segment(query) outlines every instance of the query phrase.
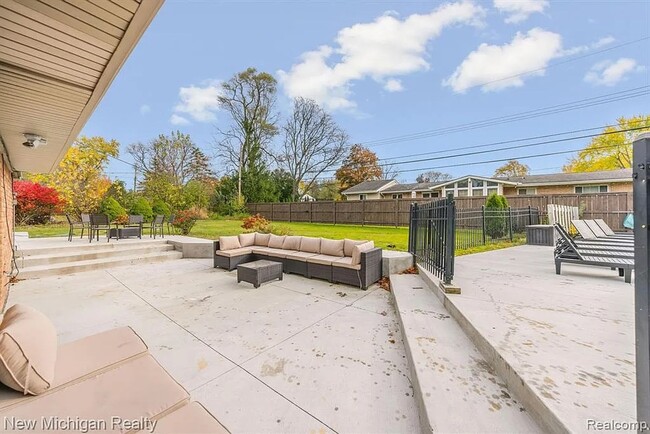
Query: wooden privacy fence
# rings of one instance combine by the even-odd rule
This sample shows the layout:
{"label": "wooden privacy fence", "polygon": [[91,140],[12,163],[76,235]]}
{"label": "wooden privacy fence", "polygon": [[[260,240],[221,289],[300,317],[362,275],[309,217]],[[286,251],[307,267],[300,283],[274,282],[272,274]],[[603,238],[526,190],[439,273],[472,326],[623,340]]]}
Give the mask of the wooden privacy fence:
{"label": "wooden privacy fence", "polygon": [[[403,199],[388,199],[357,201],[333,201],[266,203],[250,203],[246,206],[251,214],[260,214],[273,221],[368,225],[393,226],[409,226],[409,212],[411,203],[427,203],[433,200],[420,198],[405,198]],[[535,195],[526,195],[506,196],[511,208],[536,208],[545,213],[549,204],[578,207],[581,218],[588,219],[602,218],[615,230],[623,230],[622,222],[626,214],[632,211],[632,192],[614,193]],[[486,197],[455,197],[456,209],[477,209],[485,204]]]}

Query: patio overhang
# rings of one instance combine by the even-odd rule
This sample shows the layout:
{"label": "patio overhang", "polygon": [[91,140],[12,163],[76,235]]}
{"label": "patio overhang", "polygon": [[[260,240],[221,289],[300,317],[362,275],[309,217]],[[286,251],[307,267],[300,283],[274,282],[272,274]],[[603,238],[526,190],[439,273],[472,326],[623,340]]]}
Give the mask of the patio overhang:
{"label": "patio overhang", "polygon": [[[47,172],[54,170],[89,118],[132,50],[165,0],[77,0],[73,2],[38,0],[0,0],[0,137],[14,171]],[[46,144],[34,147],[25,146],[26,134],[33,134],[47,140]]]}

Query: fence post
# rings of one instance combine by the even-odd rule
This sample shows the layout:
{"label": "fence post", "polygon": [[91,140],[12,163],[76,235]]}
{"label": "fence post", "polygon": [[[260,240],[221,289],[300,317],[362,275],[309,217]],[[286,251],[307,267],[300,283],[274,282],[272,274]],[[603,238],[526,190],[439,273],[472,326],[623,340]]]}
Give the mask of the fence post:
{"label": "fence post", "polygon": [[483,245],[487,244],[486,243],[486,228],[485,209],[485,205],[482,205],[481,209],[482,213],[482,237]]}
{"label": "fence post", "polygon": [[635,262],[635,320],[636,342],[636,384],[637,406],[637,420],[641,422],[650,423],[650,296],[650,289],[648,275],[648,269],[650,265],[650,258],[648,250],[650,242],[649,220],[650,208],[648,200],[650,175],[650,133],[642,133],[633,143],[633,194]]}
{"label": "fence post", "polygon": [[362,213],[361,217],[362,221],[362,226],[365,226],[365,200],[363,200],[361,201],[362,205]]}
{"label": "fence post", "polygon": [[513,239],[513,229],[512,210],[510,206],[508,207],[509,225],[509,236],[511,242]]}
{"label": "fence post", "polygon": [[292,222],[292,202],[289,202],[289,222]]}
{"label": "fence post", "polygon": [[271,203],[271,221],[275,221],[274,212],[274,203]]}
{"label": "fence post", "polygon": [[534,224],[531,222],[533,221],[532,216],[532,210],[531,205],[528,205],[528,224],[530,225]]}
{"label": "fence post", "polygon": [[409,230],[408,239],[409,247],[408,245],[409,252],[415,256],[415,245],[417,226],[415,220],[417,213],[417,207],[418,207],[417,203],[411,203],[410,207]]}
{"label": "fence post", "polygon": [[309,222],[312,223],[313,221],[313,203],[311,200],[309,203]]}
{"label": "fence post", "polygon": [[337,214],[336,207],[337,201],[333,201],[333,224],[336,225],[337,221]]}
{"label": "fence post", "polygon": [[394,213],[395,226],[397,229],[399,221],[399,199],[395,199],[395,215]]}
{"label": "fence post", "polygon": [[451,193],[447,196],[446,211],[445,209],[446,222],[445,226],[446,230],[445,257],[445,266],[443,279],[444,283],[448,285],[452,282],[454,271],[455,243],[455,206],[453,193]]}

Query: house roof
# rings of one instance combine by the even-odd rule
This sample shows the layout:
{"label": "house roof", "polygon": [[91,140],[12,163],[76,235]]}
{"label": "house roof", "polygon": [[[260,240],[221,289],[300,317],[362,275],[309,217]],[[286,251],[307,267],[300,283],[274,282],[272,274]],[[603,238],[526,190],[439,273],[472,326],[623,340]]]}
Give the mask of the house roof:
{"label": "house roof", "polygon": [[521,177],[513,177],[501,178],[511,181],[516,182],[524,186],[575,184],[589,184],[601,182],[632,182],[632,169],[622,169],[607,171],[582,172],[576,173],[561,173],[537,175],[529,175]]}
{"label": "house roof", "polygon": [[349,194],[376,193],[382,191],[387,188],[398,183],[394,180],[372,180],[362,182],[343,191],[342,194]]}
{"label": "house roof", "polygon": [[517,185],[516,181],[509,180],[508,178],[495,178],[487,177],[472,175],[466,175],[461,177],[449,180],[443,181],[432,186],[431,189],[439,188],[444,186],[450,184],[457,182],[461,180],[469,178],[474,179],[486,181],[497,182],[503,184]]}
{"label": "house roof", "polygon": [[[12,168],[19,171],[48,172],[55,169],[95,108],[162,4],[163,0],[100,2],[79,1],[69,2],[2,0],[0,4],[0,33],[4,48],[0,52],[0,80],[3,92],[0,96],[0,141],[4,144]],[[47,139],[47,144],[36,147],[23,146],[25,132]]]}
{"label": "house roof", "polygon": [[382,191],[382,193],[398,193],[416,191],[429,191],[431,187],[435,185],[435,183],[429,182],[419,183],[397,184],[392,186]]}

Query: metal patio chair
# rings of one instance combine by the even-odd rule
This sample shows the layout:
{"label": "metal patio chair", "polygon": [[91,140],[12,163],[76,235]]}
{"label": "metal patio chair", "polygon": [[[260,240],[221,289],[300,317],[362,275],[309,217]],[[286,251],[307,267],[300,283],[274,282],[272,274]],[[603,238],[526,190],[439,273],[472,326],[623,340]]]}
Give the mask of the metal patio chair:
{"label": "metal patio chair", "polygon": [[90,236],[90,228],[91,224],[90,219],[90,214],[88,213],[82,213],[81,216],[81,222],[83,226],[82,227],[81,234],[80,238],[83,238],[84,234],[84,230],[87,230],[89,238]]}
{"label": "metal patio chair", "polygon": [[171,234],[172,229],[176,235],[176,228],[173,226],[175,218],[175,214],[171,214],[168,219],[167,222],[167,227],[168,235],[172,235]]}
{"label": "metal patio chair", "polygon": [[107,242],[111,241],[110,240],[110,230],[113,228],[108,217],[106,214],[90,214],[90,233],[89,242],[92,242],[92,239],[96,236],[99,242],[99,233],[103,230],[106,234]]}
{"label": "metal patio chair", "polygon": [[72,242],[72,240],[74,233],[74,229],[78,228],[82,228],[82,233],[81,237],[83,237],[83,232],[84,226],[83,222],[79,222],[73,221],[73,219],[67,214],[65,215],[69,225],[68,240],[70,242]]}
{"label": "metal patio chair", "polygon": [[156,236],[159,232],[162,238],[164,238],[164,215],[156,215],[153,221],[146,225],[141,228],[145,229],[149,229],[150,237],[156,238]]}

